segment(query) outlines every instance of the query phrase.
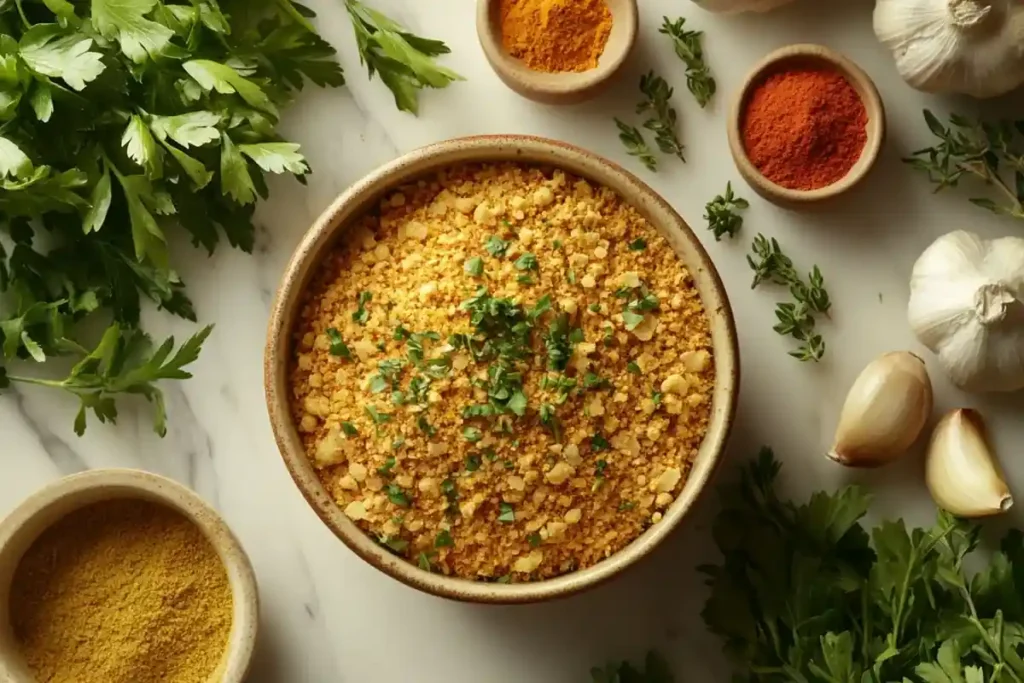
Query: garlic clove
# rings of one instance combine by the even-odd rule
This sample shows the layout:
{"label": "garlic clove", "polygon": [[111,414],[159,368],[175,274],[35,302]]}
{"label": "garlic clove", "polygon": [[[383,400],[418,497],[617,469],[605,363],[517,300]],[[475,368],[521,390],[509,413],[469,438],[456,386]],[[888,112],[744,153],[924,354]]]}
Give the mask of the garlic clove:
{"label": "garlic clove", "polygon": [[1011,494],[986,439],[984,423],[979,413],[969,409],[958,409],[947,413],[938,423],[933,433],[926,456],[926,483],[936,504],[953,514],[962,517],[980,517],[998,514],[1008,511],[1013,503]]}
{"label": "garlic clove", "polygon": [[833,447],[827,456],[844,465],[852,467],[878,467],[890,462],[907,451],[918,438],[932,412],[933,400],[932,386],[923,360],[909,352],[893,352],[884,354],[870,363],[860,374],[849,391],[841,413]]}

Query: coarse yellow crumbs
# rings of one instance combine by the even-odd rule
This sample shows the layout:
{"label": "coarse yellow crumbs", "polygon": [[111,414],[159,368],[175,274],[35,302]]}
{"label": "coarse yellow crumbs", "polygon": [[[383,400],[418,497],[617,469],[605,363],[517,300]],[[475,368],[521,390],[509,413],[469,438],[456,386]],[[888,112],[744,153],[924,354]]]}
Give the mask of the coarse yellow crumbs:
{"label": "coarse yellow crumbs", "polygon": [[708,319],[692,279],[677,255],[640,213],[612,191],[556,169],[512,164],[457,166],[385,196],[376,211],[352,227],[309,285],[295,333],[296,355],[291,377],[293,413],[307,452],[324,485],[349,518],[391,550],[430,571],[476,580],[521,581],[547,578],[593,565],[618,551],[659,520],[682,487],[707,428],[715,379]]}

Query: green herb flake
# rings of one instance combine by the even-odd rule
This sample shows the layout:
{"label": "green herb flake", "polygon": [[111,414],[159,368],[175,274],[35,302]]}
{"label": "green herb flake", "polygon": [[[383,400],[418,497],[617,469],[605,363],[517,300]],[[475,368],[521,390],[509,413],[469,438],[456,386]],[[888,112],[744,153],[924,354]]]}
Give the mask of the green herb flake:
{"label": "green herb flake", "polygon": [[448,530],[443,530],[439,532],[435,538],[434,544],[434,548],[451,547],[455,546],[452,536]]}
{"label": "green herb flake", "polygon": [[629,243],[628,246],[629,250],[634,251],[642,251],[646,249],[648,245],[645,239],[641,238],[637,238]]}
{"label": "green herb flake", "polygon": [[346,359],[352,359],[351,351],[344,341],[339,331],[334,326],[326,329],[326,334],[330,344],[329,349],[329,353],[334,356]]}
{"label": "green herb flake", "polygon": [[652,391],[651,399],[655,407],[659,407],[662,403],[663,395],[661,392],[656,391]]}
{"label": "green herb flake", "polygon": [[638,375],[642,374],[641,368],[636,361],[630,361],[627,365],[627,371],[632,374]]}
{"label": "green herb flake", "polygon": [[527,535],[527,539],[528,543],[531,548],[537,548],[542,544],[542,540],[541,535],[537,532],[533,532]]}
{"label": "green herb flake", "polygon": [[621,512],[628,511],[635,509],[638,504],[634,501],[621,501],[617,509],[617,510]]}
{"label": "green herb flake", "polygon": [[352,437],[357,436],[359,432],[353,423],[345,421],[341,423],[341,427],[343,431],[347,436]]}
{"label": "green herb flake", "polygon": [[402,326],[400,325],[395,328],[393,335],[393,339],[396,341],[404,341],[410,338],[411,332]]}
{"label": "green herb flake", "polygon": [[479,257],[472,257],[465,262],[464,267],[464,271],[468,274],[474,277],[480,277],[483,273],[483,260]]}
{"label": "green herb flake", "polygon": [[622,312],[623,321],[627,330],[632,331],[636,329],[644,320],[644,316],[629,310],[626,310]]}
{"label": "green herb flake", "polygon": [[369,318],[369,313],[366,308],[366,304],[372,301],[372,293],[367,291],[361,291],[358,295],[357,301],[358,303],[358,307],[356,311],[352,313],[352,320],[361,325],[365,325]]}
{"label": "green herb flake", "polygon": [[396,484],[389,484],[386,490],[388,498],[392,503],[400,507],[409,507],[411,503],[409,498],[405,492]]}
{"label": "green herb flake", "polygon": [[389,478],[392,474],[392,470],[396,467],[397,462],[395,456],[389,456],[385,461],[384,465],[380,466],[377,470],[378,474]]}
{"label": "green herb flake", "polygon": [[417,559],[417,565],[420,569],[431,573],[433,569],[432,559],[433,553],[420,552]]}
{"label": "green herb flake", "polygon": [[588,309],[592,312],[599,313],[601,310],[601,304],[597,303],[593,303],[588,306]]}
{"label": "green herb flake", "polygon": [[554,250],[558,250],[562,249],[563,245],[561,241],[557,239],[553,241],[552,246]]}
{"label": "green herb flake", "polygon": [[481,461],[480,456],[475,454],[470,455],[466,456],[465,463],[465,467],[467,471],[472,472],[478,471],[481,465]]}
{"label": "green herb flake", "polygon": [[375,424],[380,425],[389,422],[392,416],[386,413],[380,413],[374,405],[368,405],[364,408],[367,414]]}
{"label": "green herb flake", "polygon": [[475,443],[481,440],[483,437],[481,430],[478,428],[470,426],[463,429],[462,433],[465,440],[471,443]]}
{"label": "green herb flake", "polygon": [[498,517],[498,521],[504,523],[511,523],[515,522],[515,515],[514,508],[510,503],[501,502],[499,506],[500,512]]}
{"label": "green herb flake", "polygon": [[493,257],[498,258],[503,257],[511,243],[502,239],[496,235],[492,235],[485,241],[485,248]]}
{"label": "green herb flake", "polygon": [[535,255],[529,252],[525,252],[519,256],[514,263],[514,267],[518,270],[522,271],[535,270],[537,269],[537,260]]}
{"label": "green herb flake", "polygon": [[429,437],[434,436],[438,430],[431,424],[425,416],[422,415],[417,418],[417,425],[421,432],[425,433]]}
{"label": "green herb flake", "polygon": [[606,438],[602,435],[598,433],[595,433],[590,440],[592,450],[596,452],[604,451],[609,449],[610,445]]}
{"label": "green herb flake", "polygon": [[535,282],[532,277],[528,275],[519,275],[517,278],[517,283],[524,285],[531,285]]}
{"label": "green herb flake", "polygon": [[577,282],[576,274],[574,270],[570,269],[567,273],[567,280],[570,285],[575,285]]}

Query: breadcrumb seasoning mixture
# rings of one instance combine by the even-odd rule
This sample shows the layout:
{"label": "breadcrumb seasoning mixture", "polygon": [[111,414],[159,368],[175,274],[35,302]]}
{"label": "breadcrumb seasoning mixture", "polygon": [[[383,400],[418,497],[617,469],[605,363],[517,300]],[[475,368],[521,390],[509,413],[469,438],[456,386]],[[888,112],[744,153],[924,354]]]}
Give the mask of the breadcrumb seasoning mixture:
{"label": "breadcrumb seasoning mixture", "polygon": [[345,514],[387,548],[428,570],[469,579],[509,582],[544,579],[590,566],[618,551],[660,519],[682,487],[707,428],[715,379],[708,318],[690,275],[664,238],[617,193],[556,169],[510,164],[458,166],[394,192],[349,232],[309,285],[295,332],[296,356],[291,375],[293,413],[311,462]]}

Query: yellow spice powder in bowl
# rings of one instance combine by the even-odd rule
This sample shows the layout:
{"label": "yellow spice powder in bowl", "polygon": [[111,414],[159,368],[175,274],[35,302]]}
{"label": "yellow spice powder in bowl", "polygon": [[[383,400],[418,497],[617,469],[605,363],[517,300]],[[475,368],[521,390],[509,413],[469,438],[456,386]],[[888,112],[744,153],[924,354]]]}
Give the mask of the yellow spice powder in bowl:
{"label": "yellow spice powder in bowl", "polygon": [[201,683],[241,680],[251,652],[255,623],[255,586],[250,567],[230,532],[194,494],[164,478],[129,470],[101,470],[61,480],[28,500],[0,525],[0,582],[7,589],[0,604],[6,616],[0,637],[0,678],[14,682],[79,683]]}
{"label": "yellow spice powder in bowl", "polygon": [[550,141],[521,137],[459,139],[414,153],[354,188],[330,210],[295,254],[272,317],[266,364],[268,403],[281,452],[301,489],[330,527],[365,558],[402,581],[444,596],[493,602],[532,601],[593,585],[644,555],[679,521],[708,479],[731,424],[737,376],[735,336],[723,291],[700,245],[666,204],[633,177],[593,155]]}

